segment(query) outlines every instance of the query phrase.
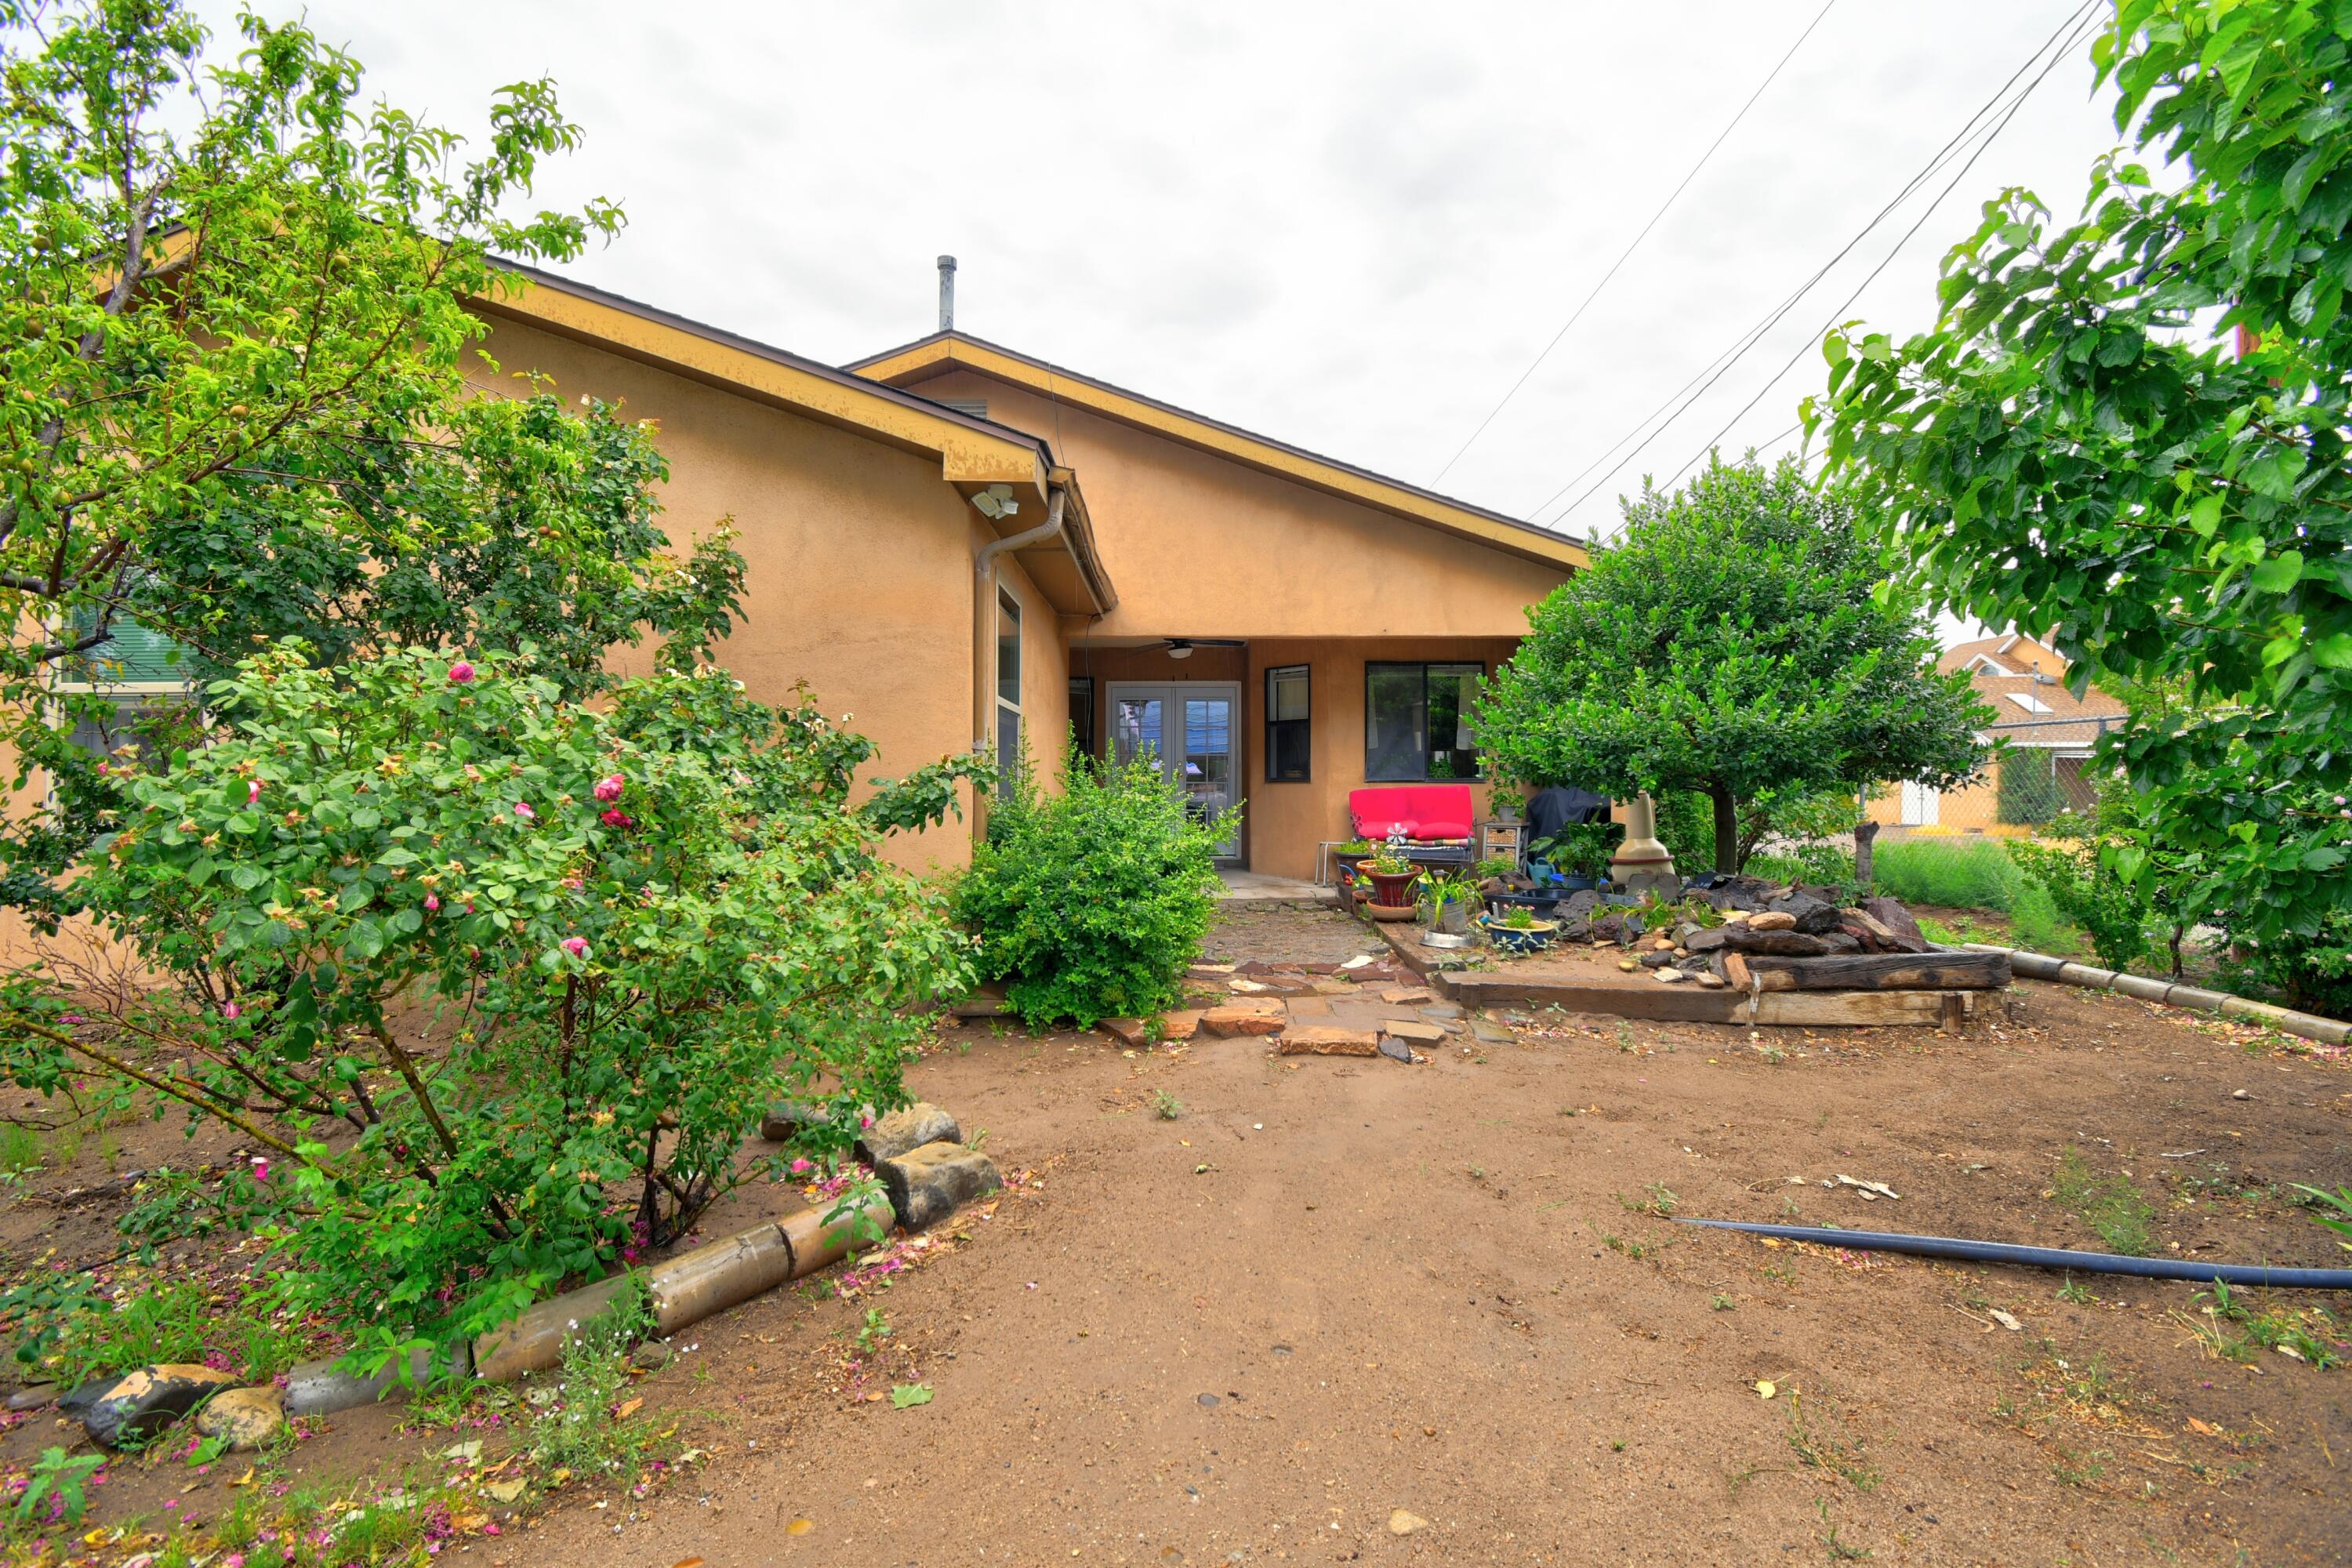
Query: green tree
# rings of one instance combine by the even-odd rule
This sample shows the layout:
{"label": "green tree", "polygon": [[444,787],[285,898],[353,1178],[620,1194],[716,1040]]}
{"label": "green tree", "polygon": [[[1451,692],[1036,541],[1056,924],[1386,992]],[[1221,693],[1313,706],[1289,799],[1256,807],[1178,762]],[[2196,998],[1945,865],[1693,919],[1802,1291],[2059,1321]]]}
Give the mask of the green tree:
{"label": "green tree", "polygon": [[2098,161],[2083,216],[2061,228],[2030,191],[2004,192],[1946,264],[1937,327],[1904,343],[1853,327],[1828,339],[1829,386],[1807,417],[1829,427],[1828,452],[1943,605],[2049,638],[2074,658],[2077,685],[2097,677],[2121,689],[2189,693],[2109,742],[2144,799],[2106,855],[2126,882],[2167,858],[2195,911],[2263,955],[2271,976],[2304,1000],[2352,1002],[2352,883],[2341,875],[2352,832],[2352,500],[2346,437],[2352,397],[2352,320],[2342,308],[2352,265],[2352,123],[2341,101],[2352,64],[2352,6],[2313,0],[2125,0],[2094,51],[2120,131],[2178,174],[2168,190],[2122,152]]}
{"label": "green tree", "polygon": [[0,738],[14,748],[20,792],[38,767],[54,793],[48,811],[8,814],[0,897],[54,911],[61,903],[53,879],[120,813],[123,775],[70,741],[75,722],[110,711],[94,695],[57,700],[59,675],[103,680],[127,642],[162,643],[197,685],[284,636],[301,637],[331,663],[411,643],[522,647],[575,694],[601,685],[605,650],[653,631],[678,668],[727,629],[742,569],[723,528],[682,563],[669,556],[651,494],[665,473],[649,430],[604,406],[570,407],[526,378],[501,398],[472,302],[521,286],[495,258],[567,260],[622,221],[611,204],[517,215],[541,161],[580,142],[544,79],[508,87],[492,105],[490,146],[467,163],[458,138],[387,104],[359,108],[360,67],[302,27],[240,18],[241,50],[223,58],[178,0],[0,0]]}
{"label": "green tree", "polygon": [[1624,531],[1591,563],[1530,612],[1531,632],[1486,689],[1477,710],[1477,732],[1499,775],[1535,785],[1570,784],[1622,797],[1641,790],[1696,792],[1711,801],[1716,867],[1738,869],[1756,839],[1742,833],[1742,805],[1771,793],[1858,792],[1888,780],[1916,779],[1948,788],[1969,777],[1985,754],[1975,731],[1993,718],[1960,675],[1936,675],[1937,646],[1913,596],[1883,577],[1849,500],[1811,484],[1793,458],[1768,469],[1752,457],[1737,465],[1715,459],[1687,487],[1667,495],[1649,490],[1627,507]]}

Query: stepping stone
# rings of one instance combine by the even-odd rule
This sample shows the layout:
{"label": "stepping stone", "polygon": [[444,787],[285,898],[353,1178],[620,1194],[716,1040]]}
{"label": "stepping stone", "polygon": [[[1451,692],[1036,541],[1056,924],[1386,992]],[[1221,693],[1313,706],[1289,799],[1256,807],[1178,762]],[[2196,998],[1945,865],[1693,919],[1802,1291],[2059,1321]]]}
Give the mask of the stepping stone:
{"label": "stepping stone", "polygon": [[1258,994],[1269,992],[1273,988],[1265,983],[1237,976],[1227,981],[1230,991],[1238,994]]}
{"label": "stepping stone", "polygon": [[1423,1003],[1433,1000],[1432,994],[1425,986],[1391,986],[1381,991],[1381,997],[1383,1002],[1392,1004]]}
{"label": "stepping stone", "polygon": [[1203,980],[1222,979],[1231,975],[1235,972],[1235,964],[1201,962],[1188,965],[1187,978]]}
{"label": "stepping stone", "polygon": [[1377,1036],[1371,1031],[1353,1028],[1293,1025],[1277,1038],[1276,1050],[1285,1056],[1305,1055],[1369,1057],[1378,1054]]}
{"label": "stepping stone", "polygon": [[1434,1045],[1444,1040],[1446,1030],[1442,1025],[1426,1021],[1389,1018],[1381,1021],[1381,1029],[1388,1035],[1414,1045]]}
{"label": "stepping stone", "polygon": [[1221,1037],[1271,1036],[1281,1032],[1288,1023],[1285,1013],[1278,1010],[1269,1012],[1243,1007],[1217,1007],[1202,1014],[1201,1024],[1211,1036]]}
{"label": "stepping stone", "polygon": [[1305,1019],[1318,1021],[1330,1020],[1335,1017],[1331,1004],[1324,998],[1313,996],[1304,996],[1291,999],[1287,1008],[1289,1016],[1293,1020]]}
{"label": "stepping stone", "polygon": [[1480,1018],[1471,1018],[1469,1024],[1474,1037],[1483,1044],[1501,1045],[1516,1043],[1517,1037],[1508,1029]]}
{"label": "stepping stone", "polygon": [[1311,982],[1311,989],[1315,994],[1326,995],[1352,995],[1357,988],[1350,982],[1334,977],[1318,977]]}
{"label": "stepping stone", "polygon": [[1440,1001],[1431,1003],[1420,1008],[1423,1016],[1434,1019],[1458,1019],[1465,1016],[1465,1009],[1458,1004]]}

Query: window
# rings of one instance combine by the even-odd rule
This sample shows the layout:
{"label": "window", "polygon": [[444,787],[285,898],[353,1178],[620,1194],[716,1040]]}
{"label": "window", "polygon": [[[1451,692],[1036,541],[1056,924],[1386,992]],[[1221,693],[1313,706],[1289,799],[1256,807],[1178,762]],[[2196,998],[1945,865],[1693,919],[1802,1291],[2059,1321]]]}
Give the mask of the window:
{"label": "window", "polygon": [[1000,774],[999,795],[1009,798],[1013,794],[1022,766],[1022,658],[1021,612],[1018,603],[1009,592],[1000,589],[996,659],[997,708],[996,742]]}
{"label": "window", "polygon": [[1090,757],[1097,755],[1095,683],[1092,677],[1071,677],[1069,682],[1068,704],[1072,743],[1080,755]]}
{"label": "window", "polygon": [[2052,706],[2032,694],[2010,692],[2002,694],[2010,700],[2031,713],[2046,715],[2053,711]]}
{"label": "window", "polygon": [[1269,782],[1305,782],[1311,777],[1309,718],[1311,705],[1309,667],[1304,665],[1269,668],[1265,673],[1265,779]]}
{"label": "window", "polygon": [[195,697],[186,689],[131,691],[58,688],[59,707],[74,721],[71,743],[94,756],[131,765],[142,772],[158,772],[168,763],[172,751],[197,743]]}
{"label": "window", "polygon": [[1375,663],[1366,666],[1366,778],[1373,783],[1478,778],[1478,761],[1469,718],[1485,669],[1482,663]]}

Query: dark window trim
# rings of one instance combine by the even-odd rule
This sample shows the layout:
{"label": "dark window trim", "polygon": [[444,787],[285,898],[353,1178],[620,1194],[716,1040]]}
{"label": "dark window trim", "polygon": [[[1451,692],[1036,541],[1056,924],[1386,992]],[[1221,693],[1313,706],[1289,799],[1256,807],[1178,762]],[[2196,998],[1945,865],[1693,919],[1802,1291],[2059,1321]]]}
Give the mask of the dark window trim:
{"label": "dark window trim", "polygon": [[1374,778],[1372,773],[1372,702],[1370,687],[1375,672],[1385,670],[1419,670],[1423,680],[1422,710],[1426,723],[1429,669],[1439,666],[1476,667],[1481,686],[1492,672],[1485,660],[1466,658],[1434,658],[1431,659],[1366,661],[1363,689],[1364,778],[1368,784],[1455,783],[1486,783],[1484,773],[1433,778],[1427,773],[1428,762],[1424,732],[1423,773],[1416,778]]}
{"label": "dark window trim", "polygon": [[[1266,668],[1262,690],[1265,737],[1264,778],[1266,783],[1312,783],[1311,747],[1313,708],[1311,664],[1303,663]],[[1281,775],[1274,772],[1276,753],[1276,734],[1277,723],[1303,725],[1308,737],[1307,763],[1304,771],[1295,774]],[[1307,710],[1305,718],[1279,721],[1276,718],[1275,682],[1277,676],[1305,677],[1307,688]]]}

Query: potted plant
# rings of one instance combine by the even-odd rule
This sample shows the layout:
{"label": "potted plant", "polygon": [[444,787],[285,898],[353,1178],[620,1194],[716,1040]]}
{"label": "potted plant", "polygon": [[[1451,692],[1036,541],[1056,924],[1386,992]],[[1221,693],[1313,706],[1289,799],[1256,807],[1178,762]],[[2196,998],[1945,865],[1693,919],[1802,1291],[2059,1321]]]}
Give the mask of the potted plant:
{"label": "potted plant", "polygon": [[1372,902],[1378,907],[1412,909],[1415,902],[1412,889],[1423,872],[1405,854],[1401,840],[1393,837],[1370,858],[1359,863],[1359,868],[1373,886]]}
{"label": "potted plant", "polygon": [[1429,909],[1429,921],[1434,929],[1452,934],[1466,933],[1473,910],[1483,907],[1485,891],[1477,880],[1462,875],[1433,878],[1423,884],[1423,896]]}
{"label": "potted plant", "polygon": [[1607,872],[1611,856],[1622,837],[1622,826],[1612,823],[1568,824],[1550,836],[1529,847],[1530,861],[1547,864],[1561,879],[1567,890],[1596,889]]}
{"label": "potted plant", "polygon": [[1366,840],[1360,840],[1337,846],[1332,852],[1334,880],[1349,901],[1360,902],[1370,896],[1360,865],[1362,858],[1373,853],[1374,846]]}
{"label": "potted plant", "polygon": [[1528,952],[1537,951],[1549,943],[1558,932],[1558,922],[1538,919],[1533,910],[1523,906],[1514,906],[1498,919],[1490,915],[1484,923],[1494,944],[1507,952]]}

